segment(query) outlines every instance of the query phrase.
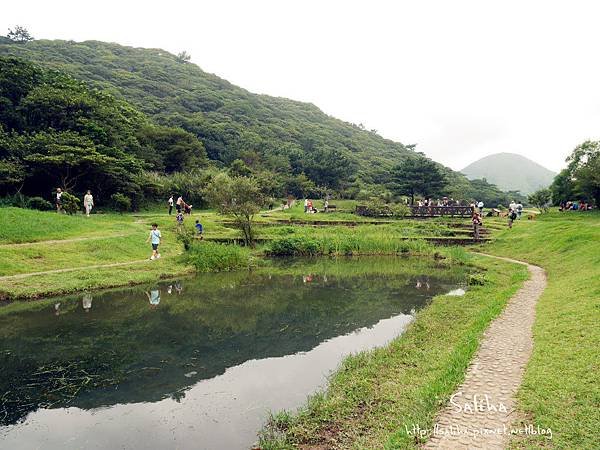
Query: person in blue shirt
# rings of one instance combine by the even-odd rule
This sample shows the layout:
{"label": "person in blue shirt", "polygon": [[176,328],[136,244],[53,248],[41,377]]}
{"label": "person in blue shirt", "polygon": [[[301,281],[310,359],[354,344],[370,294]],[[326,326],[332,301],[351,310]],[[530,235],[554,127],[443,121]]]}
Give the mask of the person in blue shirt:
{"label": "person in blue shirt", "polygon": [[197,233],[200,237],[201,241],[203,238],[203,227],[199,220],[196,220],[195,223],[195,227],[197,231]]}
{"label": "person in blue shirt", "polygon": [[158,229],[158,224],[154,223],[151,230],[146,242],[151,241],[152,247],[152,255],[149,259],[154,260],[160,258],[160,254],[158,251],[158,247],[161,241],[161,233]]}

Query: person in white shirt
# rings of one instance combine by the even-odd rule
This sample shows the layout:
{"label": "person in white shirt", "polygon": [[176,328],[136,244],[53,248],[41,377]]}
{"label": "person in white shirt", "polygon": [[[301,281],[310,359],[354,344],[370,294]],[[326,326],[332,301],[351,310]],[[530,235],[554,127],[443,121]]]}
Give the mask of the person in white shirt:
{"label": "person in white shirt", "polygon": [[58,212],[60,213],[62,208],[62,201],[61,196],[62,198],[62,192],[61,188],[57,188],[56,193],[55,200],[55,204]]}
{"label": "person in white shirt", "polygon": [[86,216],[90,217],[90,213],[94,205],[94,202],[93,197],[90,190],[87,190],[87,192],[83,199],[84,207],[86,212]]}
{"label": "person in white shirt", "polygon": [[174,203],[173,195],[172,194],[168,200],[168,214],[171,215]]}
{"label": "person in white shirt", "polygon": [[85,312],[88,313],[90,310],[92,306],[92,296],[88,294],[85,294],[83,297],[82,301],[82,305]]}

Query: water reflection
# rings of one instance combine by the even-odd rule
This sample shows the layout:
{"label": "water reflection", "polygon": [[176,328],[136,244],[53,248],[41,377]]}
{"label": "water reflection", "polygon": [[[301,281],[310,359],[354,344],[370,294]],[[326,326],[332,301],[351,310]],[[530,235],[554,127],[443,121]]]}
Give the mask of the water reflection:
{"label": "water reflection", "polygon": [[[432,296],[456,288],[465,275],[429,266],[417,267],[379,260],[375,264],[356,261],[334,261],[315,263],[307,269],[306,263],[284,262],[266,272],[215,274],[146,287],[94,294],[92,305],[92,294],[50,301],[57,319],[40,308],[0,310],[1,392],[5,393],[0,411],[1,425],[15,424],[37,409],[21,426],[0,428],[0,442],[18,443],[27,431],[36,444],[48,448],[60,448],[59,435],[42,438],[31,430],[57,423],[80,424],[74,446],[101,448],[121,445],[162,442],[171,447],[173,434],[155,422],[170,414],[180,422],[175,424],[182,448],[192,442],[250,442],[269,407],[294,407],[316,388],[344,354],[383,343],[402,330],[409,319]],[[229,422],[229,431],[216,432],[213,419]],[[90,435],[108,427],[113,431],[100,438]],[[222,397],[219,390],[231,393],[236,399]],[[204,433],[209,433],[217,441],[210,441]]]}

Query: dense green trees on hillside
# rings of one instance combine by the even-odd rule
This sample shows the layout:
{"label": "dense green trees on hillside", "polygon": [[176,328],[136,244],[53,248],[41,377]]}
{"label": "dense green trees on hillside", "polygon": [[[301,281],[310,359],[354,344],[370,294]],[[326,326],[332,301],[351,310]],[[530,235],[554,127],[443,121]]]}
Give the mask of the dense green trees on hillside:
{"label": "dense green trees on hillside", "polygon": [[145,169],[167,172],[179,171],[190,165],[196,167],[206,165],[206,155],[201,142],[193,135],[181,129],[156,126],[143,114],[126,103],[100,90],[90,88],[85,84],[57,71],[41,69],[30,63],[14,58],[0,58],[0,149],[2,182],[0,188],[4,194],[17,191],[29,194],[47,196],[53,188],[59,187],[79,193],[91,186],[100,197],[109,198],[116,190],[129,194],[140,189],[137,178]]}
{"label": "dense green trees on hillside", "polygon": [[555,205],[570,201],[582,201],[600,206],[600,142],[596,141],[586,141],[574,149],[570,156],[566,160],[569,166],[556,175],[552,184],[548,190],[551,194],[552,202]]}
{"label": "dense green trees on hillside", "polygon": [[[101,203],[117,191],[131,197],[134,208],[144,197],[163,196],[176,186],[184,186],[192,195],[191,200],[204,203],[204,195],[191,182],[200,178],[204,184],[219,170],[226,170],[232,176],[253,176],[266,196],[319,196],[329,193],[342,196],[367,198],[390,194],[384,186],[390,181],[390,170],[409,158],[418,165],[437,167],[447,183],[442,194],[464,199],[478,198],[490,204],[507,202],[506,195],[485,181],[470,182],[462,175],[440,165],[431,163],[412,147],[384,139],[375,132],[328,116],[311,104],[250,93],[187,62],[187,54],[173,55],[159,49],[141,49],[94,41],[83,42],[38,40],[18,44],[6,39],[0,41],[0,55],[13,55],[1,59],[0,92],[0,176],[0,195],[17,191],[47,197],[51,188],[61,185],[80,193],[89,186],[95,189]],[[33,61],[45,69],[24,61]]]}

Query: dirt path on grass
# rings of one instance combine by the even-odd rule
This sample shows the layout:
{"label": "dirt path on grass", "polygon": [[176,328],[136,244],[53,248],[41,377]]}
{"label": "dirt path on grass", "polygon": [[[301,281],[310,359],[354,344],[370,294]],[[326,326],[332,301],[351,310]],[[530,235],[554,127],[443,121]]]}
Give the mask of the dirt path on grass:
{"label": "dirt path on grass", "polygon": [[505,449],[510,439],[512,426],[517,418],[515,412],[515,395],[521,383],[525,367],[530,357],[533,345],[532,328],[535,317],[535,304],[546,286],[546,275],[542,268],[512,259],[481,254],[486,256],[526,265],[531,277],[510,300],[502,314],[496,318],[485,332],[479,348],[467,371],[465,380],[452,397],[449,405],[437,416],[431,439],[422,447],[426,449]]}
{"label": "dirt path on grass", "polygon": [[44,244],[57,244],[70,243],[84,241],[106,239],[110,238],[125,237],[133,235],[133,233],[128,234],[121,234],[109,235],[86,237],[65,239],[51,240],[47,240],[31,242],[17,243],[12,243],[0,244],[0,248],[13,248],[26,247]]}
{"label": "dirt path on grass", "polygon": [[124,266],[143,263],[152,261],[149,259],[145,259],[143,260],[137,260],[125,262],[101,265],[83,266],[79,267],[58,269],[46,271],[25,273],[13,275],[3,276],[0,277],[0,282],[5,281],[25,278],[38,275],[55,274],[83,270],[106,268]]}

